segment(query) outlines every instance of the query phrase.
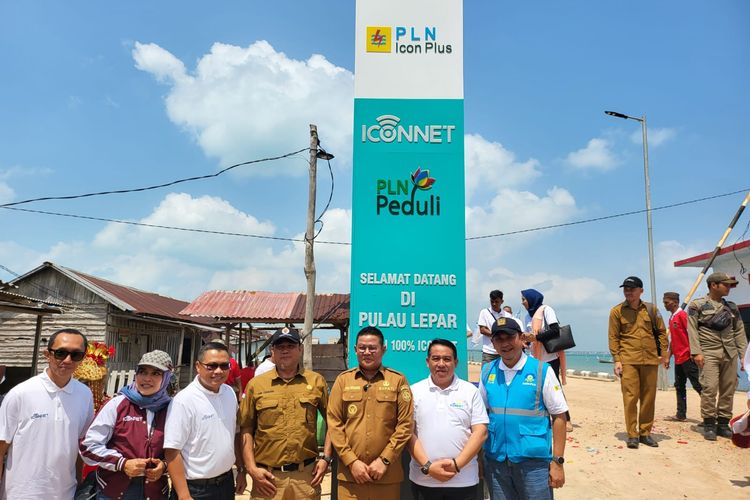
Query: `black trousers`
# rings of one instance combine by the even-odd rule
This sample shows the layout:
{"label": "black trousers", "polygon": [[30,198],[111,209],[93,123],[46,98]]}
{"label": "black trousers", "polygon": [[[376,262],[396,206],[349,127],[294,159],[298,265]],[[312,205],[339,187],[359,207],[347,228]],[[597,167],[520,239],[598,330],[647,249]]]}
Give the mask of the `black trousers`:
{"label": "black trousers", "polygon": [[[562,387],[562,383],[560,379],[560,361],[559,357],[554,359],[548,363],[552,368]],[[566,419],[569,423],[571,421],[570,414],[568,410],[565,415],[566,415]]]}
{"label": "black trousers", "polygon": [[[187,484],[191,497],[195,500],[234,500],[235,496],[234,490],[235,488],[233,473],[231,469],[230,471],[214,478],[203,480],[188,480]],[[177,495],[173,487],[170,498],[172,500],[177,500]]]}
{"label": "black trousers", "polygon": [[699,381],[699,370],[693,359],[689,359],[681,364],[675,364],[674,368],[675,376],[674,386],[676,390],[677,398],[677,418],[686,418],[687,404],[687,398],[686,383],[688,378],[694,390],[700,395],[702,387]]}
{"label": "black trousers", "polygon": [[427,487],[411,482],[412,492],[414,500],[475,500],[482,497],[477,496],[479,492],[479,485],[464,487]]}

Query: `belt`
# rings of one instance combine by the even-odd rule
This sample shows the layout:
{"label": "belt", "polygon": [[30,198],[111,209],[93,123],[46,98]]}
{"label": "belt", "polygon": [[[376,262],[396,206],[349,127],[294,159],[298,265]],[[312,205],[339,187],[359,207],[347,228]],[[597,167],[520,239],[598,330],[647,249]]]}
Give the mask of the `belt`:
{"label": "belt", "polygon": [[233,479],[233,474],[231,470],[227,471],[227,472],[213,478],[205,479],[192,479],[186,481],[190,484],[202,486],[217,485],[223,482],[228,479]]}
{"label": "belt", "polygon": [[[274,467],[259,463],[258,462],[257,466],[272,470],[284,472],[294,472],[300,470],[300,463],[291,463],[282,465],[278,467]],[[311,464],[317,460],[317,458],[310,458],[302,461],[302,468],[303,468]]]}

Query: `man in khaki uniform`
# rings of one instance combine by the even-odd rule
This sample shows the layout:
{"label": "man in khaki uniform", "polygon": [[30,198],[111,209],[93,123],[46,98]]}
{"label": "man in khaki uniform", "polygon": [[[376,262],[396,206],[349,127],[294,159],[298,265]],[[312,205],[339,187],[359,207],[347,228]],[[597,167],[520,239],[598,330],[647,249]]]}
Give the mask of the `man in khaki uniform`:
{"label": "man in khaki uniform", "polygon": [[733,395],[737,384],[737,360],[744,355],[747,345],[743,322],[736,304],[722,298],[729,294],[730,289],[738,284],[737,280],[720,271],[707,276],[708,295],[694,300],[688,305],[688,332],[692,359],[701,370],[700,381],[702,387],[701,398],[701,415],[704,421],[704,437],[708,440],[717,440],[717,434],[723,437],[731,438],[732,434],[728,424],[732,416]]}
{"label": "man in khaki uniform", "polygon": [[382,366],[382,358],[386,350],[382,332],[376,327],[365,327],[357,334],[356,351],[359,366],[341,373],[332,386],[328,411],[328,425],[331,440],[338,454],[338,496],[339,500],[358,499],[397,500],[403,475],[401,460],[402,451],[409,441],[412,433],[413,406],[412,395],[405,377],[401,373]]}
{"label": "man in khaki uniform", "polygon": [[[610,312],[608,333],[609,341],[609,349],[614,361],[614,372],[621,380],[625,419],[628,436],[627,443],[628,448],[637,449],[640,443],[656,448],[658,444],[650,435],[654,417],[658,367],[660,362],[668,366],[666,355],[668,349],[666,331],[662,317],[654,305],[640,301],[643,290],[643,284],[640,278],[632,276],[625,279],[622,285],[625,301],[612,308]],[[653,321],[658,332],[658,345],[654,336]],[[640,400],[640,411],[637,409]]]}
{"label": "man in khaki uniform", "polygon": [[271,344],[276,366],[270,371],[252,379],[248,384],[240,410],[240,423],[242,435],[244,463],[253,480],[251,499],[295,500],[304,499],[319,500],[321,493],[320,484],[332,459],[332,448],[327,435],[323,455],[319,457],[316,435],[318,410],[325,416],[328,399],[327,385],[321,374],[298,368],[302,353],[301,338],[296,330],[284,328],[274,332]]}

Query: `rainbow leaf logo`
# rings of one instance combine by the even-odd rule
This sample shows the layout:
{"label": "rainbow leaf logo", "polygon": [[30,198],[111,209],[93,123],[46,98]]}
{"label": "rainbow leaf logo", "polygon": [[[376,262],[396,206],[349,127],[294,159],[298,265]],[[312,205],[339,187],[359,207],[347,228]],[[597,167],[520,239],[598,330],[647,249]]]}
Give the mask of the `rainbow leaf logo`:
{"label": "rainbow leaf logo", "polygon": [[411,174],[411,179],[413,183],[415,188],[422,190],[429,190],[435,182],[435,179],[429,176],[429,170],[423,170],[418,167],[415,172]]}

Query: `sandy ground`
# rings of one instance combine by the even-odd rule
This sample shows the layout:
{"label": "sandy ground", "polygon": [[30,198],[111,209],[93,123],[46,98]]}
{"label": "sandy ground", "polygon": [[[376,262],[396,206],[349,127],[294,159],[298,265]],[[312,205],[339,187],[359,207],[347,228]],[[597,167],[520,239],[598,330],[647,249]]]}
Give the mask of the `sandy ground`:
{"label": "sandy ground", "polygon": [[[638,499],[658,496],[659,500],[676,499],[750,499],[750,449],[737,448],[727,439],[720,438],[715,442],[705,441],[696,426],[700,420],[698,395],[693,392],[688,392],[688,422],[673,422],[666,419],[676,412],[675,390],[657,392],[656,415],[652,436],[659,442],[659,448],[650,448],[642,445],[636,450],[626,449],[620,383],[570,377],[565,388],[575,429],[568,436],[565,456],[566,485],[555,492],[556,499],[608,499],[619,498]],[[734,402],[735,414],[743,412],[746,407],[746,393],[736,393]],[[330,498],[330,474],[323,483],[323,498]],[[470,379],[478,378],[478,366],[470,367]],[[237,496],[239,500],[250,496]]]}

